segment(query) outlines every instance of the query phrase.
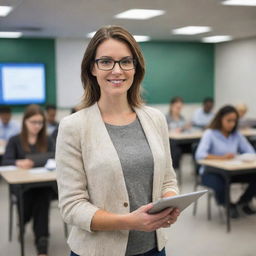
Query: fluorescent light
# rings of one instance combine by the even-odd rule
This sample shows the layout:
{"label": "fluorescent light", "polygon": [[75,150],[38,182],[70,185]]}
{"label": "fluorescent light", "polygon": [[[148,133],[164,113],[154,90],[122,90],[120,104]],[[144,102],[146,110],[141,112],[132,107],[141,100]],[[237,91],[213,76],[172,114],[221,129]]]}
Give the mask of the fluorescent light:
{"label": "fluorescent light", "polygon": [[[151,38],[149,36],[141,35],[133,35],[133,36],[137,42],[142,42],[149,41]],[[88,39],[89,38],[92,38],[96,33],[98,31],[94,31],[87,34]]]}
{"label": "fluorescent light", "polygon": [[133,36],[137,42],[142,42],[149,41],[151,38],[149,36],[141,35],[133,35]]}
{"label": "fluorescent light", "polygon": [[18,38],[22,36],[22,33],[20,32],[0,32],[0,38]]}
{"label": "fluorescent light", "polygon": [[222,4],[225,5],[231,5],[246,6],[256,6],[256,0],[225,0],[227,1],[223,1]]}
{"label": "fluorescent light", "polygon": [[87,36],[88,38],[92,38],[96,33],[98,31],[94,31],[87,34]]}
{"label": "fluorescent light", "polygon": [[191,35],[205,33],[211,31],[211,28],[206,26],[186,26],[188,27],[183,27],[172,30],[172,33],[175,34]]}
{"label": "fluorescent light", "polygon": [[114,16],[114,18],[121,19],[131,19],[144,20],[148,19],[161,15],[162,15],[166,12],[164,10],[160,10],[146,9],[130,9],[126,11],[125,11]]}
{"label": "fluorescent light", "polygon": [[208,43],[216,43],[228,41],[232,40],[232,37],[227,35],[221,35],[217,36],[212,36],[203,38],[202,41]]}
{"label": "fluorescent light", "polygon": [[3,16],[1,17],[6,16],[12,11],[13,7],[9,6],[0,6],[0,16]]}

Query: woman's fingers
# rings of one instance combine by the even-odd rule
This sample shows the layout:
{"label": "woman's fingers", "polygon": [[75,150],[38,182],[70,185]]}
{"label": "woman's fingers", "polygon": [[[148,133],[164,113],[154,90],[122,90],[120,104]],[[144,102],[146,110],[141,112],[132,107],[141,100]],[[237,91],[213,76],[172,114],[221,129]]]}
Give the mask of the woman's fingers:
{"label": "woman's fingers", "polygon": [[158,227],[158,228],[165,227],[165,228],[170,227],[170,225],[174,224],[177,220],[178,217],[180,213],[180,212],[177,208],[173,210],[172,210],[170,214],[165,218],[160,219],[156,224]]}
{"label": "woman's fingers", "polygon": [[149,232],[150,232],[163,227],[170,227],[171,224],[175,223],[179,214],[179,210],[177,208],[173,209],[172,208],[168,208],[156,214],[148,214],[148,211],[153,207],[153,203],[150,203],[141,207],[132,213],[133,230],[134,229]]}

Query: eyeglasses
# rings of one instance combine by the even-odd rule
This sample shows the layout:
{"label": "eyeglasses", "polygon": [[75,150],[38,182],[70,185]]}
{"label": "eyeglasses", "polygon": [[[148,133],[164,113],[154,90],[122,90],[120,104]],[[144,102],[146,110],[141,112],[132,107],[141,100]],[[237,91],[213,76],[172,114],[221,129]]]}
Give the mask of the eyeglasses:
{"label": "eyeglasses", "polygon": [[42,121],[34,121],[28,120],[29,123],[33,125],[43,126],[44,122]]}
{"label": "eyeglasses", "polygon": [[109,71],[114,69],[116,63],[118,63],[120,68],[125,71],[131,70],[135,68],[136,64],[136,60],[133,58],[127,57],[129,58],[124,58],[118,61],[116,61],[110,58],[104,58],[96,59],[95,61],[97,65],[98,69],[106,71]]}

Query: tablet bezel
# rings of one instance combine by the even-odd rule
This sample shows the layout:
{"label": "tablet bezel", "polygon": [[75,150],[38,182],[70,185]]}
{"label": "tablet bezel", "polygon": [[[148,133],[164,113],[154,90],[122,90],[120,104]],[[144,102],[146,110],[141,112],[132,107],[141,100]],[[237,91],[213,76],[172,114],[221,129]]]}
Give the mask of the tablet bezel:
{"label": "tablet bezel", "polygon": [[158,213],[162,211],[167,208],[178,208],[180,211],[181,212],[200,197],[208,192],[208,190],[200,190],[202,191],[198,191],[169,197],[163,198],[155,202],[153,202],[153,206],[148,212],[148,213],[153,214]]}

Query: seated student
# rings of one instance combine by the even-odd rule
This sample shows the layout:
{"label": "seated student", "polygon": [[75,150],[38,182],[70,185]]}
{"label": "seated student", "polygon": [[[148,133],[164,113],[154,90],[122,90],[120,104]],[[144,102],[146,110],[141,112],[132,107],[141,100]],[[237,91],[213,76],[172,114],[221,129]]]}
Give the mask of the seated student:
{"label": "seated student", "polygon": [[[216,115],[209,126],[209,128],[204,133],[196,152],[196,160],[205,159],[214,159],[225,160],[234,158],[236,154],[249,153],[255,153],[253,148],[244,136],[237,131],[238,121],[238,114],[236,110],[233,106],[228,105],[221,108]],[[237,205],[247,214],[252,214],[256,213],[249,205],[251,201],[256,194],[256,175],[241,175],[233,177],[232,182],[245,182],[249,184],[246,190],[237,203],[238,204],[231,204],[231,217],[236,218],[240,216],[237,210]],[[204,167],[200,171],[203,184],[212,188],[215,192],[216,201],[220,205],[225,205],[225,182],[222,176],[218,174],[205,172]]]}
{"label": "seated student", "polygon": [[171,99],[169,107],[169,111],[167,115],[166,113],[166,118],[169,130],[170,131],[177,132],[181,132],[187,129],[189,126],[186,122],[184,118],[181,114],[181,113],[184,103],[183,99],[180,97],[175,97]]}
{"label": "seated student", "polygon": [[[26,110],[23,117],[21,133],[13,137],[11,137],[7,145],[5,153],[3,157],[3,165],[15,165],[21,168],[28,169],[33,167],[44,166],[47,160],[54,157],[54,143],[51,138],[46,136],[46,119],[43,110],[37,105],[29,105]],[[33,221],[33,229],[35,236],[35,242],[38,254],[39,255],[47,255],[47,243],[49,234],[48,225],[49,207],[51,198],[52,190],[50,187],[39,187],[37,188],[32,188],[25,192],[24,193],[24,222],[27,223],[32,217]],[[40,153],[42,158],[33,159],[33,155],[38,157]],[[13,193],[17,193],[14,190]]]}
{"label": "seated student", "polygon": [[[55,143],[57,139],[58,131],[59,127],[57,126],[52,133],[51,136],[54,141]],[[72,114],[78,111],[79,109],[79,107],[77,106],[73,107],[72,107],[70,111],[70,114]]]}
{"label": "seated student", "polygon": [[56,120],[56,114],[57,110],[55,105],[47,105],[46,108],[46,112],[47,128],[47,134],[50,135],[52,134],[54,130],[58,127],[59,123]]}
{"label": "seated student", "polygon": [[241,104],[236,104],[235,107],[239,115],[239,128],[243,129],[250,128],[254,127],[256,125],[256,121],[255,119],[251,119],[250,117],[250,119],[246,117],[246,112],[247,114],[248,109],[246,105],[247,104],[239,103]]}
{"label": "seated student", "polygon": [[[169,131],[173,132],[177,132],[179,133],[184,131],[187,130],[190,126],[186,121],[184,117],[181,114],[184,102],[182,98],[180,97],[175,97],[171,99],[170,104],[169,112],[166,116],[167,123],[168,125]],[[190,150],[190,146],[177,144],[175,141],[171,140],[170,142],[172,158],[173,162],[173,166],[175,169],[179,169],[182,153],[184,153]]]}
{"label": "seated student", "polygon": [[208,126],[214,115],[212,111],[213,110],[214,102],[212,98],[205,98],[203,102],[203,104],[202,108],[197,109],[194,114],[193,117],[192,122],[193,126],[198,127],[204,129]]}
{"label": "seated student", "polygon": [[7,106],[1,106],[0,109],[0,140],[2,140],[6,142],[10,139],[9,138],[19,133],[20,131],[20,126],[15,121],[11,120],[11,116],[12,116],[11,112],[11,108]]}

